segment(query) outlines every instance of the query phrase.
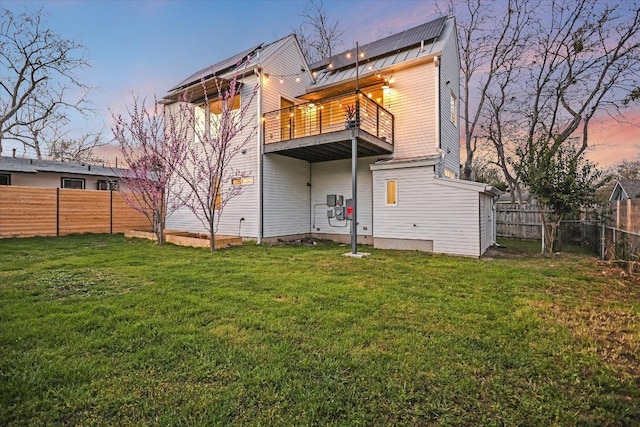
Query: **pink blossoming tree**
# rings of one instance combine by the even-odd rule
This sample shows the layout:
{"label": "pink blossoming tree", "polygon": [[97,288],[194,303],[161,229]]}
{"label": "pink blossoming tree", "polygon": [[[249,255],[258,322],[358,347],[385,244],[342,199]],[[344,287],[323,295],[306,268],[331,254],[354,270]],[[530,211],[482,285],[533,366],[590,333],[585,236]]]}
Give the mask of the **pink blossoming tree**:
{"label": "pink blossoming tree", "polygon": [[169,114],[165,114],[164,108],[154,100],[154,106],[148,108],[145,100],[134,96],[132,107],[128,109],[126,116],[112,114],[114,124],[112,130],[128,170],[116,170],[117,175],[126,188],[122,193],[123,198],[129,206],[145,215],[148,219],[159,244],[164,242],[164,229],[167,216],[179,208],[182,200],[181,194],[183,186],[179,185],[177,170],[183,164],[186,152],[185,147],[188,134],[188,124]]}
{"label": "pink blossoming tree", "polygon": [[[198,105],[183,102],[180,107],[181,117],[184,123],[188,123],[194,134],[192,141],[185,146],[184,161],[176,171],[185,186],[185,191],[181,195],[181,201],[198,219],[209,233],[211,251],[215,251],[215,237],[223,210],[230,200],[242,193],[244,187],[234,180],[241,180],[249,173],[234,167],[233,161],[237,156],[250,150],[249,143],[255,139],[257,127],[257,119],[249,113],[259,86],[244,91],[242,101],[240,97],[241,81],[244,77],[243,70],[246,70],[246,64],[239,63],[232,77],[228,79],[213,76],[213,84],[202,79],[200,85],[204,93],[204,104]],[[207,92],[207,86],[216,88],[214,93]]]}

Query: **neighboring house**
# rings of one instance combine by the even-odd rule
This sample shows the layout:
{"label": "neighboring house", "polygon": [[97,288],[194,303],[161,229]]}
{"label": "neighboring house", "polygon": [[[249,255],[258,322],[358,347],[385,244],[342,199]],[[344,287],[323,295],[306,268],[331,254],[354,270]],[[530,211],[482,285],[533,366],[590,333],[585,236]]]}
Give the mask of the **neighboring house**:
{"label": "neighboring house", "polygon": [[[250,119],[256,123],[257,134],[254,146],[235,159],[231,169],[249,172],[250,177],[227,184],[245,185],[244,192],[228,203],[221,216],[218,232],[263,241],[311,236],[349,242],[349,221],[328,217],[327,195],[340,195],[349,200],[352,196],[351,136],[354,131],[358,149],[357,178],[358,198],[357,227],[359,242],[382,248],[412,249],[479,257],[495,240],[494,198],[501,192],[488,185],[459,180],[459,60],[454,18],[442,17],[405,31],[347,51],[313,64],[307,64],[295,36],[291,35],[269,44],[262,44],[196,73],[169,91],[165,99],[170,112],[177,107],[181,94],[188,91],[192,96],[194,108],[201,108],[204,96],[200,79],[207,81],[207,91],[214,87],[213,77],[230,79],[239,61],[247,60],[249,65],[244,69],[239,103],[245,102],[254,87],[258,87]],[[203,232],[203,227],[189,211],[182,209],[169,216],[167,228]]]}
{"label": "neighboring house", "polygon": [[610,202],[614,203],[618,200],[624,200],[631,199],[640,198],[640,180],[637,179],[633,180],[618,180],[614,187],[614,188],[609,199]]}
{"label": "neighboring house", "polygon": [[112,168],[89,164],[9,157],[0,156],[0,185],[8,185],[37,187],[105,190],[118,189],[117,175]]}

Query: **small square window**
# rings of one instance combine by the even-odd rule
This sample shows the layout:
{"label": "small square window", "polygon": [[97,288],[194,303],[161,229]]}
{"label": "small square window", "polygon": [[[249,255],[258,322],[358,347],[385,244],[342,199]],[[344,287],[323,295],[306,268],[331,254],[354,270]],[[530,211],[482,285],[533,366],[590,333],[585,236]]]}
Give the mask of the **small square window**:
{"label": "small square window", "polygon": [[62,178],[62,183],[61,188],[80,189],[85,189],[85,179],[75,178]]}
{"label": "small square window", "polygon": [[384,203],[388,206],[396,206],[397,204],[397,180],[387,180],[386,183],[386,203]]}
{"label": "small square window", "polygon": [[11,174],[0,174],[0,185],[11,185]]}

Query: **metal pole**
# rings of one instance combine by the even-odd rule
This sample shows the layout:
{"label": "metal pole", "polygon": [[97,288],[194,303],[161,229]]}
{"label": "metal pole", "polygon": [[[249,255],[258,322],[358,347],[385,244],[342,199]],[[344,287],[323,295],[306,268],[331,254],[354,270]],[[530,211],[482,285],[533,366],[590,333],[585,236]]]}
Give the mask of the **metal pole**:
{"label": "metal pole", "polygon": [[352,195],[353,207],[352,218],[352,233],[351,238],[352,254],[357,254],[357,214],[358,210],[357,197],[357,162],[358,158],[357,153],[357,134],[356,129],[359,128],[359,105],[358,101],[359,79],[359,45],[356,41],[356,53],[355,51],[356,59],[355,61],[356,67],[356,127],[352,128],[351,132],[352,144]]}

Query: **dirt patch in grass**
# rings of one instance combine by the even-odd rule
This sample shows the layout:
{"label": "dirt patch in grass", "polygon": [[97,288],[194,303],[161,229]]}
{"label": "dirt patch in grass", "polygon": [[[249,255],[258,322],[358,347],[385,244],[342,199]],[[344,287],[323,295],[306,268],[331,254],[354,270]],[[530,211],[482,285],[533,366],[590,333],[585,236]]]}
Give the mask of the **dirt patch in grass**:
{"label": "dirt patch in grass", "polygon": [[607,283],[597,291],[584,296],[583,301],[555,301],[549,304],[545,303],[542,317],[566,326],[576,338],[589,342],[602,360],[614,368],[624,376],[640,385],[640,313],[637,307],[626,305],[622,307],[619,301],[640,301],[640,277],[631,275],[624,270],[608,262],[593,260],[598,266],[598,274]]}

